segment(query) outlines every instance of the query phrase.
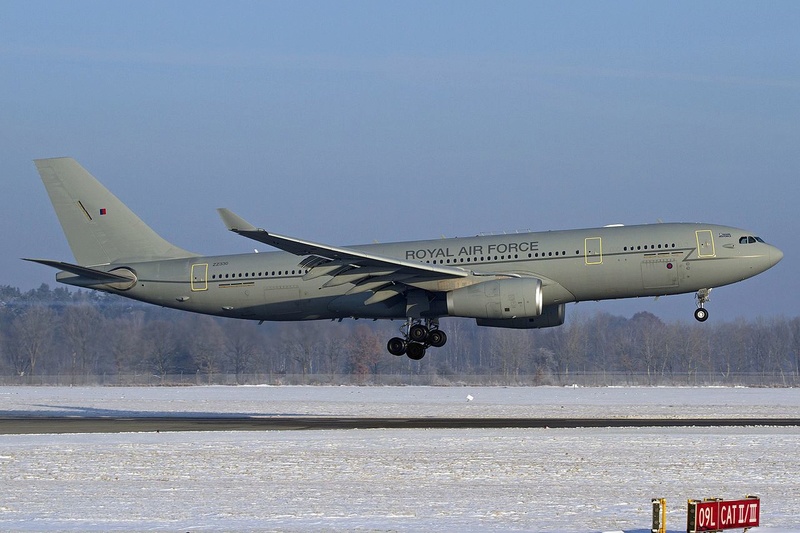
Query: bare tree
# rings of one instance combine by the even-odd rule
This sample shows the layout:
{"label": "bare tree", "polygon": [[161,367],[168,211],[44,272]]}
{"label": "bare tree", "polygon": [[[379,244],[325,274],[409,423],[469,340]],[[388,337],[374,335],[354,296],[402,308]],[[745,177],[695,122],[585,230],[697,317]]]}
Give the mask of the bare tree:
{"label": "bare tree", "polygon": [[306,381],[306,377],[313,369],[313,363],[317,354],[320,350],[321,345],[318,324],[294,323],[284,325],[283,338],[283,348],[286,354],[301,372],[304,384]]}
{"label": "bare tree", "polygon": [[334,337],[329,340],[326,352],[326,361],[331,384],[333,384],[336,378],[336,374],[340,371],[341,363],[344,355],[347,351],[347,340],[343,337]]}
{"label": "bare tree", "polygon": [[521,371],[526,362],[534,352],[535,348],[532,335],[530,330],[513,330],[497,329],[491,331],[491,348],[495,355],[495,359],[498,363],[500,372],[505,383],[512,383],[517,382]]}
{"label": "bare tree", "polygon": [[634,332],[636,358],[640,360],[647,373],[649,384],[653,384],[654,374],[659,372],[665,365],[666,354],[665,347],[667,343],[665,337],[665,327],[662,321],[651,313],[642,312],[634,315],[630,322]]}
{"label": "bare tree", "polygon": [[54,313],[48,308],[42,305],[31,305],[23,313],[12,321],[10,331],[7,354],[8,360],[17,375],[32,377],[36,371],[37,364],[42,356],[47,354],[52,344],[53,334]]}
{"label": "bare tree", "polygon": [[260,339],[257,331],[252,323],[245,323],[241,321],[232,321],[227,323],[224,329],[225,335],[225,347],[228,363],[236,375],[237,383],[243,383],[243,375],[252,369],[259,350]]}
{"label": "bare tree", "polygon": [[570,320],[568,324],[551,332],[554,346],[553,350],[557,367],[557,372],[562,381],[568,383],[570,371],[574,370],[580,363],[586,359],[588,348],[588,333],[585,321],[580,313],[576,313]]}
{"label": "bare tree", "polygon": [[164,380],[169,373],[173,368],[173,357],[175,356],[176,348],[174,329],[170,323],[162,320],[149,322],[145,329],[145,334],[149,341],[149,354],[147,360],[154,372]]}
{"label": "bare tree", "polygon": [[557,366],[555,354],[552,350],[544,346],[540,346],[535,351],[532,358],[532,365],[535,385],[544,385],[552,383],[552,372]]}
{"label": "bare tree", "polygon": [[479,328],[470,319],[448,319],[448,344],[440,349],[431,349],[421,362],[386,355],[385,340],[396,333],[397,322],[361,322],[335,326],[325,322],[277,323],[257,328],[248,322],[230,321],[149,308],[114,297],[59,288],[52,290],[45,285],[26,293],[0,286],[0,372],[26,376],[70,372],[73,384],[82,375],[125,372],[142,367],[165,378],[169,372],[203,370],[211,380],[216,372],[234,372],[240,384],[248,372],[288,374],[323,375],[335,382],[338,372],[351,373],[363,383],[373,374],[415,375],[459,380],[464,373],[484,375],[490,384],[498,374],[505,383],[549,383],[554,373],[566,381],[577,371],[607,371],[649,375],[651,383],[667,374],[696,376],[695,383],[708,376],[728,382],[741,372],[759,373],[763,384],[796,384],[800,374],[800,318],[771,317],[725,323],[664,323],[650,313],[639,313],[630,319],[601,312],[586,317],[571,311],[567,325],[538,332]]}
{"label": "bare tree", "polygon": [[108,340],[110,344],[110,351],[113,357],[113,365],[118,375],[137,364],[136,363],[147,355],[146,341],[143,334],[145,326],[143,312],[135,312],[122,317],[115,318],[108,321]]}
{"label": "bare tree", "polygon": [[791,353],[792,347],[792,335],[790,326],[783,317],[772,317],[767,320],[767,330],[770,332],[767,343],[770,360],[772,364],[768,372],[780,376],[783,384],[785,384],[785,376],[787,371],[791,372],[793,362]]}
{"label": "bare tree", "polygon": [[717,368],[724,379],[728,380],[733,372],[742,372],[747,371],[750,365],[749,359],[750,341],[752,334],[750,326],[744,319],[739,318],[729,327],[724,328],[724,334],[718,335],[715,344],[717,348],[716,362]]}
{"label": "bare tree", "polygon": [[186,343],[192,361],[200,372],[206,374],[209,383],[213,382],[214,374],[220,370],[223,358],[225,339],[224,333],[217,320],[209,316],[203,315],[194,315],[189,318],[185,332],[187,337]]}
{"label": "bare tree", "polygon": [[371,328],[363,324],[358,324],[348,338],[348,347],[349,355],[348,362],[351,369],[351,373],[355,375],[358,381],[362,384],[366,379],[366,377],[375,371],[375,367],[383,353],[383,348],[381,340]]}
{"label": "bare tree", "polygon": [[76,375],[86,376],[88,375],[96,354],[93,350],[92,341],[101,316],[93,306],[83,304],[67,307],[61,316],[61,330],[68,350],[71,356],[70,375],[72,384],[75,384]]}
{"label": "bare tree", "polygon": [[476,364],[472,351],[472,334],[474,328],[470,328],[470,320],[458,318],[447,321],[447,329],[448,343],[441,349],[435,350],[432,354],[437,360],[439,373],[443,375],[450,374],[454,375],[472,373]]}
{"label": "bare tree", "polygon": [[613,364],[615,364],[614,339],[621,326],[622,319],[605,312],[597,312],[586,324],[586,335],[587,349],[585,357],[586,363],[595,370],[610,369]]}
{"label": "bare tree", "polygon": [[791,351],[793,362],[793,369],[795,376],[800,376],[800,317],[796,317],[790,321],[789,326],[791,334]]}

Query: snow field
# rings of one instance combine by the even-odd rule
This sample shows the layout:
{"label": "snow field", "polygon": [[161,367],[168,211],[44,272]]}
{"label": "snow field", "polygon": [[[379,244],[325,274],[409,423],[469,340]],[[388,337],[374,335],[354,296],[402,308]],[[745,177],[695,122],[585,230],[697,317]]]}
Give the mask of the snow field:
{"label": "snow field", "polygon": [[[649,531],[652,497],[667,497],[669,531],[685,531],[686,499],[708,497],[740,498],[751,493],[762,497],[762,526],[754,532],[800,531],[800,428],[683,428],[602,429],[344,430],[315,431],[213,432],[0,436],[0,531],[484,531],[488,530],[554,532]],[[700,404],[710,416],[755,416],[770,409],[798,417],[797,391],[736,389],[655,389],[614,389],[283,388],[213,388],[179,389],[0,389],[3,413],[237,413],[293,415],[434,416],[499,416],[555,409],[555,416],[654,416],[701,416],[683,411]]]}

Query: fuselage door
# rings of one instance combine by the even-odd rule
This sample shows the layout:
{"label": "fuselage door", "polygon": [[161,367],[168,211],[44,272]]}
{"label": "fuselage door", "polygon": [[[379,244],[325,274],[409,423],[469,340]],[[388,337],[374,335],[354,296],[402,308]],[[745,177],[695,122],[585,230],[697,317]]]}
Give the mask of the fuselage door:
{"label": "fuselage door", "polygon": [[708,258],[716,256],[712,230],[697,230],[696,233],[697,248],[698,252],[698,257],[703,258]]}
{"label": "fuselage door", "polygon": [[602,264],[602,242],[601,237],[591,237],[585,239],[585,263],[588,265]]}
{"label": "fuselage door", "polygon": [[203,291],[208,290],[207,274],[208,270],[208,263],[201,263],[197,264],[193,264],[191,268],[191,291]]}

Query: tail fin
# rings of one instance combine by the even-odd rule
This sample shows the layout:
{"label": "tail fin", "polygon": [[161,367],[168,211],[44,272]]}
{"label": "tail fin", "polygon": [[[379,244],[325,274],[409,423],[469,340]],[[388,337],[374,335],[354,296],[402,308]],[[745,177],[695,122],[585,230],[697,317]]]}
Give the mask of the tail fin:
{"label": "tail fin", "polygon": [[123,261],[138,261],[190,257],[197,255],[172,245],[162,238],[72,158],[53,158],[34,161],[45,186],[77,263],[83,266],[91,266]]}

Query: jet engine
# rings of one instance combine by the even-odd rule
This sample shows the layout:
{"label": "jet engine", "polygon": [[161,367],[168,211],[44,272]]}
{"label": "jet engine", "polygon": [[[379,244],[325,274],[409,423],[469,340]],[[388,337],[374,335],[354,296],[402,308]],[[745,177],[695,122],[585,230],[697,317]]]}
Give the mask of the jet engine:
{"label": "jet engine", "polygon": [[545,306],[541,315],[537,317],[522,317],[507,319],[485,319],[477,318],[476,322],[478,326],[519,329],[535,329],[561,326],[565,321],[565,304],[557,304],[553,305]]}
{"label": "jet engine", "polygon": [[499,320],[523,317],[536,317],[541,315],[543,307],[542,288],[542,281],[537,278],[507,278],[482,282],[447,292],[447,307],[448,315],[469,318]]}

